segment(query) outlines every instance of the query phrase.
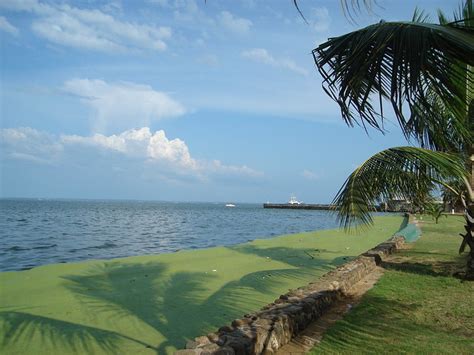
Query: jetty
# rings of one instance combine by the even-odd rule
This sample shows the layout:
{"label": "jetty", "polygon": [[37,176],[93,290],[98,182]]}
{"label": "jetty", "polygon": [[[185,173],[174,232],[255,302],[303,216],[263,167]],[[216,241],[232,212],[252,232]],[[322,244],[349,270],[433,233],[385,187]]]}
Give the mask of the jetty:
{"label": "jetty", "polygon": [[263,203],[263,208],[285,209],[293,209],[314,210],[334,210],[337,208],[333,205],[327,204],[320,204],[292,203]]}

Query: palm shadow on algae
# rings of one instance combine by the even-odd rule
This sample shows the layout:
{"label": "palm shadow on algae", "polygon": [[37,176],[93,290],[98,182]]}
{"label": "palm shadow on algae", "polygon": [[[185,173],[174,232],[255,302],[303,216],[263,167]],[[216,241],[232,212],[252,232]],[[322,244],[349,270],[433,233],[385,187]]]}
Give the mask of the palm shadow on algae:
{"label": "palm shadow on algae", "polygon": [[[280,292],[282,278],[296,278],[307,272],[327,268],[328,260],[314,259],[304,256],[304,261],[300,261],[298,267],[286,258],[286,268],[259,271],[247,274],[237,280],[229,281],[217,289],[208,286],[216,277],[213,273],[193,272],[171,272],[164,263],[156,262],[139,263],[107,262],[93,265],[81,274],[62,276],[64,289],[73,294],[79,304],[80,312],[87,314],[86,320],[95,319],[99,321],[81,321],[76,323],[65,314],[61,319],[36,314],[28,308],[0,311],[0,321],[3,329],[0,344],[3,349],[13,348],[20,351],[31,351],[49,353],[122,353],[139,352],[165,354],[184,346],[187,340],[226,323],[264,304],[258,295],[276,294]],[[274,257],[295,252],[287,250],[278,250]],[[241,250],[240,252],[255,254],[258,250]]]}

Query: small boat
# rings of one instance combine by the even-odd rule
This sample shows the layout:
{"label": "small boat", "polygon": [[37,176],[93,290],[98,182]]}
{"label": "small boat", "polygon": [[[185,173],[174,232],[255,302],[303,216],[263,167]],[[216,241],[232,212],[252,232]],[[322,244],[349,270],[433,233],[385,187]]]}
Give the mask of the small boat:
{"label": "small boat", "polygon": [[226,207],[236,207],[236,205],[231,203],[229,203],[224,206]]}
{"label": "small boat", "polygon": [[290,201],[289,199],[288,204],[293,205],[298,205],[302,204],[302,201],[298,201],[294,195],[291,195],[290,197]]}

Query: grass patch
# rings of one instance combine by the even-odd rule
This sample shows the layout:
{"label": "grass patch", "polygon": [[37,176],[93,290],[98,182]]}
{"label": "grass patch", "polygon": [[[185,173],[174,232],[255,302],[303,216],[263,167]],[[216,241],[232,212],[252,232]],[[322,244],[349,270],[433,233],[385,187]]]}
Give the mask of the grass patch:
{"label": "grass patch", "polygon": [[363,235],[349,235],[339,230],[331,230],[285,236],[264,240],[259,240],[231,247],[222,247],[160,255],[42,266],[26,271],[0,273],[0,354],[65,354],[69,353],[152,354],[167,354],[185,345],[186,340],[215,329],[246,313],[257,310],[291,288],[301,286],[390,237],[400,227],[402,216],[378,217],[375,228]]}
{"label": "grass patch", "polygon": [[360,304],[328,330],[319,346],[313,349],[312,354],[399,353],[474,354],[474,282],[462,282],[451,275],[465,266],[465,259],[457,254],[461,239],[457,234],[463,230],[463,217],[450,216],[439,220],[439,224],[435,224],[426,216],[422,228],[423,235],[410,249],[399,252],[394,259],[385,265],[387,270],[375,287],[366,294]]}

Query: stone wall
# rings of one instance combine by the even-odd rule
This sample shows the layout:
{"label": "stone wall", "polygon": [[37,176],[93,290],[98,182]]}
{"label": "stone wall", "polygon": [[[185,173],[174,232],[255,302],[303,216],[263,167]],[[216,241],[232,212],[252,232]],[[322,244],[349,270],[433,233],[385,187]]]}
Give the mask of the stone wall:
{"label": "stone wall", "polygon": [[347,263],[324,275],[316,281],[283,295],[257,312],[245,315],[240,319],[234,320],[231,325],[221,327],[216,332],[203,336],[198,337],[186,344],[186,349],[176,351],[177,355],[271,354],[290,341],[297,334],[319,317],[340,297],[355,284],[372,272],[385,256],[400,248],[404,241],[403,237],[395,236]]}

